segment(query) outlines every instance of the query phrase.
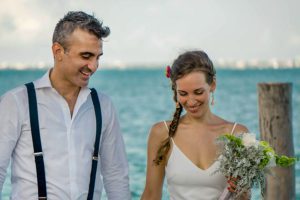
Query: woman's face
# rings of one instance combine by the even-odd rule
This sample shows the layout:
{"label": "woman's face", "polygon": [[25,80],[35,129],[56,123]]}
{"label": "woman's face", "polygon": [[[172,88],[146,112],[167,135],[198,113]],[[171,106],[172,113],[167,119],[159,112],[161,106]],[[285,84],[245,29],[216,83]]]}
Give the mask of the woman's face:
{"label": "woman's face", "polygon": [[177,100],[183,107],[189,115],[196,117],[201,117],[209,108],[210,96],[210,92],[214,91],[216,84],[214,80],[210,86],[206,81],[205,73],[197,71],[196,72],[192,72],[188,74],[177,80],[176,81]]}

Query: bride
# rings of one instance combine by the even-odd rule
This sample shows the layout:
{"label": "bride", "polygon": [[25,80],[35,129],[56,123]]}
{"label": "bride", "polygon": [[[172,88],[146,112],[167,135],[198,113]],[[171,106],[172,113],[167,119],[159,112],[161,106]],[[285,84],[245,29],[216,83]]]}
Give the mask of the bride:
{"label": "bride", "polygon": [[[235,188],[235,184],[232,179],[228,181],[222,174],[218,173],[213,174],[219,166],[217,159],[217,147],[215,143],[216,138],[223,134],[229,133],[234,134],[249,131],[246,127],[240,124],[230,122],[212,113],[210,106],[214,104],[214,92],[216,88],[216,72],[213,64],[205,52],[201,51],[188,51],[179,56],[174,62],[171,68],[167,68],[167,77],[170,77],[174,94],[174,100],[176,104],[176,108],[172,121],[167,121],[159,122],[153,125],[148,138],[147,168],[146,185],[140,200],[161,200],[164,177],[166,177],[169,194],[171,200],[207,200],[218,199],[223,191],[227,186],[230,191],[234,192]],[[249,194],[245,193],[240,199],[249,199]],[[186,112],[181,116],[183,108]]]}

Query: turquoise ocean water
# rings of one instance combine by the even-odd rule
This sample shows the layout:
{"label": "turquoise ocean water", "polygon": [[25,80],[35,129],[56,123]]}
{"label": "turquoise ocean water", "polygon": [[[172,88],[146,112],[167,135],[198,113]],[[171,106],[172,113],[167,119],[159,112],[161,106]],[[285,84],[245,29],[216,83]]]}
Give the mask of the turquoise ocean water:
{"label": "turquoise ocean water", "polygon": [[[122,131],[123,131],[130,168],[130,184],[133,200],[138,199],[143,190],[145,180],[146,158],[146,145],[148,132],[152,124],[158,121],[170,119],[173,113],[174,106],[171,93],[169,80],[164,77],[164,69],[129,69],[127,70],[106,70],[98,71],[93,77],[90,82],[90,86],[98,89],[111,96],[119,113]],[[244,124],[253,132],[258,134],[258,118],[257,83],[262,82],[289,82],[293,83],[293,127],[295,154],[300,157],[300,117],[299,113],[300,109],[300,69],[266,69],[262,70],[256,69],[239,70],[221,69],[217,71],[217,89],[215,95],[216,102],[212,111],[226,119]],[[45,70],[0,70],[0,96],[8,90],[42,76]],[[297,199],[300,199],[300,162],[296,166],[296,187]],[[10,181],[7,177],[3,190],[3,200],[9,199],[10,189]],[[254,189],[252,199],[259,199],[258,189]],[[168,195],[165,188],[163,198],[168,200]],[[8,169],[8,177],[10,173]]]}

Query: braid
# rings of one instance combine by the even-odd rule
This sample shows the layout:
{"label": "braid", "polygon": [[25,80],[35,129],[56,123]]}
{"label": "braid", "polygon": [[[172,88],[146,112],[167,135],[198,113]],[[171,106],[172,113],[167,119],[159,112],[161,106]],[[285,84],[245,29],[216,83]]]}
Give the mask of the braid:
{"label": "braid", "polygon": [[176,109],[176,110],[173,116],[173,119],[170,125],[169,130],[169,137],[174,137],[178,126],[180,117],[182,111],[182,107],[179,103],[179,107],[177,108]]}
{"label": "braid", "polygon": [[157,165],[158,165],[165,159],[166,155],[168,152],[170,148],[170,144],[171,136],[172,138],[175,134],[179,123],[180,116],[182,111],[182,107],[179,103],[179,105],[176,109],[173,116],[173,119],[170,125],[169,130],[169,134],[168,138],[164,140],[161,144],[160,148],[158,149],[157,154],[154,160],[152,161]]}

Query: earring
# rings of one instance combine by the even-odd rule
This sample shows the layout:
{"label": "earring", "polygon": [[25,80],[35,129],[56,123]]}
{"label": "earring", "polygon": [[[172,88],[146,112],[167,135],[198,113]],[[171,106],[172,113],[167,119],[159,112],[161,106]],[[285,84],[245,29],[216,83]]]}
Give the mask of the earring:
{"label": "earring", "polygon": [[214,106],[215,103],[214,98],[214,92],[211,93],[211,99],[212,97],[211,101],[211,105]]}
{"label": "earring", "polygon": [[176,102],[176,109],[180,108],[180,106],[179,102]]}

